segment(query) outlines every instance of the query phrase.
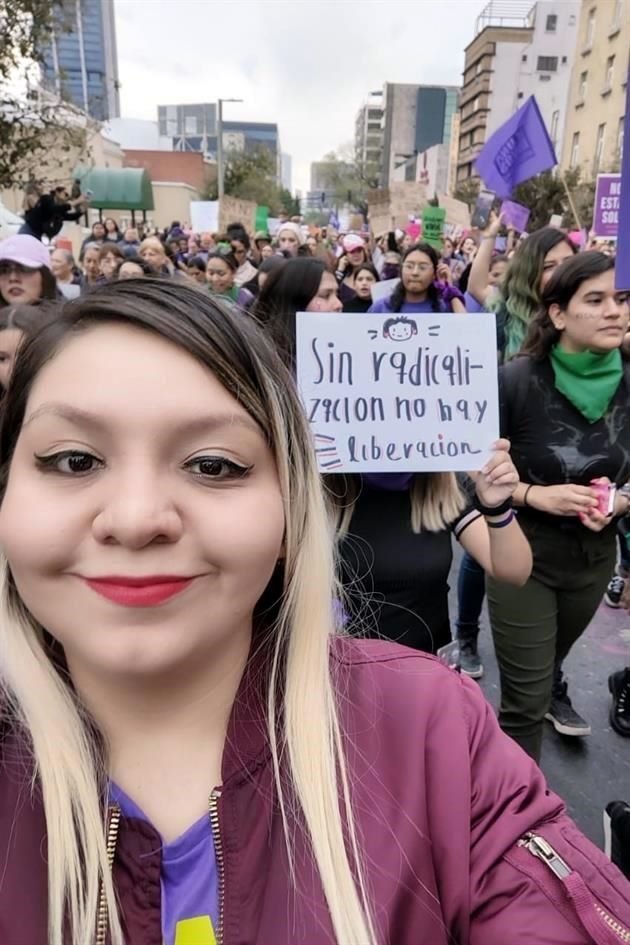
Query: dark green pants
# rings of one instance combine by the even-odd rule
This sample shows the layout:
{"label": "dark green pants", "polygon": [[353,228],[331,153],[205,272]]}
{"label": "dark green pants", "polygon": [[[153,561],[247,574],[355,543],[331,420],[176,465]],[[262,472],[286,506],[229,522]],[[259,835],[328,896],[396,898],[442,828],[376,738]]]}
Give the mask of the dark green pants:
{"label": "dark green pants", "polygon": [[[487,584],[489,612],[501,683],[500,726],[537,761],[540,757],[544,716],[550,704],[554,671],[562,662],[590,622],[602,598],[616,562],[615,529],[611,525],[599,536],[584,529],[570,531],[544,523],[523,523],[523,529],[531,543],[534,559],[532,575],[526,585],[520,588],[499,583],[488,577]],[[579,689],[573,686],[573,695],[579,695]]]}

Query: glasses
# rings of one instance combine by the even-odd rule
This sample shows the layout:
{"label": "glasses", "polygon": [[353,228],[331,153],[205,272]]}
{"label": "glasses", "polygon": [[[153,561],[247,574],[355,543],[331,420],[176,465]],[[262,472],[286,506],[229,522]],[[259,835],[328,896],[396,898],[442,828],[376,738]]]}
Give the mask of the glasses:
{"label": "glasses", "polygon": [[35,270],[34,269],[12,261],[2,261],[0,264],[0,276],[7,276],[11,274],[23,275],[31,273]]}
{"label": "glasses", "polygon": [[434,268],[432,264],[426,263],[413,263],[405,262],[402,266],[403,270],[410,272],[416,272],[416,271],[421,273],[430,271]]}

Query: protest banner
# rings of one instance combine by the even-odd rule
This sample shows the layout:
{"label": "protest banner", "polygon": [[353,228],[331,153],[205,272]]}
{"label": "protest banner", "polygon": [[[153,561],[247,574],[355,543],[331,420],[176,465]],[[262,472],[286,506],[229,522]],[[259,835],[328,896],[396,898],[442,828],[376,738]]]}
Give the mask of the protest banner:
{"label": "protest banner", "polygon": [[370,211],[369,219],[370,223],[370,229],[375,237],[379,237],[389,232],[392,228],[392,218],[386,214],[378,214]]}
{"label": "protest banner", "polygon": [[621,171],[621,187],[619,213],[619,224],[615,274],[616,288],[623,291],[630,290],[630,66],[627,74],[623,145]]}
{"label": "protest banner", "polygon": [[484,182],[487,188],[501,198],[509,198],[517,185],[555,166],[557,162],[555,151],[534,96],[530,96],[524,104],[502,125],[494,132],[485,144],[475,162],[475,169]]}
{"label": "protest banner", "polygon": [[513,228],[516,232],[521,233],[526,232],[527,225],[530,215],[530,210],[526,207],[516,202],[508,200],[504,200],[500,209],[500,215],[502,216],[504,225],[509,228]]}
{"label": "protest banner", "polygon": [[454,315],[450,314],[385,315],[297,313],[297,373],[300,392],[311,425],[320,472],[376,472],[469,471],[482,469],[499,434],[499,420],[495,314]]}
{"label": "protest banner", "polygon": [[267,231],[272,238],[277,234],[280,227],[281,220],[278,218],[267,217]]}
{"label": "protest banner", "polygon": [[439,195],[438,200],[439,206],[444,208],[446,212],[446,223],[454,228],[468,229],[470,226],[470,211],[467,204],[447,195]]}
{"label": "protest banner", "polygon": [[223,234],[230,223],[241,223],[247,231],[253,234],[255,230],[256,203],[251,201],[242,200],[226,195],[221,198],[219,206],[219,224],[218,228]]}
{"label": "protest banner", "polygon": [[195,233],[207,232],[214,233],[219,229],[219,206],[218,201],[190,201],[190,219],[192,228]]}
{"label": "protest banner", "polygon": [[420,218],[423,208],[427,205],[426,186],[420,182],[393,182],[389,188],[369,191],[368,199],[369,219],[373,234],[379,234],[397,228],[404,230],[408,224],[411,216]]}
{"label": "protest banner", "polygon": [[399,277],[382,281],[376,282],[372,285],[371,295],[373,303],[389,297],[393,292],[400,281]]}
{"label": "protest banner", "polygon": [[254,228],[256,232],[268,232],[267,227],[267,223],[269,216],[269,208],[265,206],[256,206]]}
{"label": "protest banner", "polygon": [[619,209],[621,189],[621,174],[599,174],[597,177],[593,216],[592,235],[609,239],[616,238],[618,234],[619,218]]}
{"label": "protest banner", "polygon": [[446,213],[445,209],[441,207],[426,206],[422,212],[422,223],[423,241],[437,249],[442,249],[442,236]]}

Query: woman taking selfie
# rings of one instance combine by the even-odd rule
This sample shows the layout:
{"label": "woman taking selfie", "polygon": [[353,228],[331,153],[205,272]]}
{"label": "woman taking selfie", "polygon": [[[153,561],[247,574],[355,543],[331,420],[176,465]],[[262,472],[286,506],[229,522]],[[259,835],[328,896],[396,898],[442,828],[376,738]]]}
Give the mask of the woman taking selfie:
{"label": "woman taking selfie", "polygon": [[541,311],[531,324],[522,355],[502,368],[502,434],[509,437],[521,482],[515,493],[520,523],[533,548],[534,566],[530,580],[521,588],[507,587],[488,579],[488,599],[495,647],[501,675],[500,725],[536,760],[540,757],[543,723],[546,717],[563,736],[590,735],[590,724],[573,708],[561,665],[592,619],[603,596],[616,561],[616,520],[629,512],[629,497],[609,487],[624,485],[630,477],[630,369],[620,350],[629,322],[628,293],[615,291],[613,259],[592,250],[572,257],[557,268],[543,290]]}
{"label": "woman taking selfie", "polygon": [[[438,662],[388,644],[339,638],[333,624],[334,571],[328,519],[308,427],[291,378],[253,319],[238,318],[190,285],[140,280],[114,283],[66,306],[61,315],[21,349],[0,426],[1,675],[4,692],[0,765],[0,942],[24,945],[111,945],[180,942],[267,945],[452,945],[585,945],[610,943],[610,925],[630,932],[629,884],[579,832],[530,760],[500,730],[478,687]],[[566,887],[538,857],[543,841],[552,844],[573,878]]]}

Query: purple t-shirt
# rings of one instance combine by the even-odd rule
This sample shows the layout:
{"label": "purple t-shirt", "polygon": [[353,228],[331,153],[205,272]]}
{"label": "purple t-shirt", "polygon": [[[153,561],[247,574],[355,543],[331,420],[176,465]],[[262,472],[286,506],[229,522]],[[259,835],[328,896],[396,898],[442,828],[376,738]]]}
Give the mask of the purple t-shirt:
{"label": "purple t-shirt", "polygon": [[[176,840],[162,845],[161,885],[162,903],[162,929],[164,945],[216,945],[216,934],[219,918],[218,877],[212,831],[209,815],[205,815]],[[150,820],[116,784],[110,784],[110,801],[119,805],[124,816],[145,821]]]}
{"label": "purple t-shirt", "polygon": [[[406,301],[401,305],[400,314],[417,314],[432,313],[433,309],[431,301],[427,299],[421,302],[417,302],[411,303]],[[390,298],[384,298],[374,302],[367,312],[372,313],[386,314],[392,312],[390,305]],[[440,311],[446,313],[447,309],[443,302],[440,302]]]}

